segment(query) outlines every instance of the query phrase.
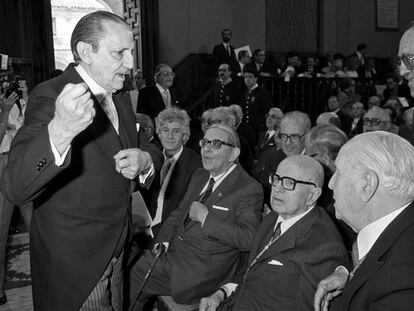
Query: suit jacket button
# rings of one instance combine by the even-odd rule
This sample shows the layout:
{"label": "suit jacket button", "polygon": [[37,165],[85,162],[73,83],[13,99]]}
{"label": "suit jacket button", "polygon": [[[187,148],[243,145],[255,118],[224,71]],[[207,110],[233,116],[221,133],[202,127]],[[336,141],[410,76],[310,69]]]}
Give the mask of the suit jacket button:
{"label": "suit jacket button", "polygon": [[42,168],[38,165],[37,164],[36,168],[39,172],[41,169]]}
{"label": "suit jacket button", "polygon": [[43,157],[41,161],[42,164],[46,164],[46,158]]}

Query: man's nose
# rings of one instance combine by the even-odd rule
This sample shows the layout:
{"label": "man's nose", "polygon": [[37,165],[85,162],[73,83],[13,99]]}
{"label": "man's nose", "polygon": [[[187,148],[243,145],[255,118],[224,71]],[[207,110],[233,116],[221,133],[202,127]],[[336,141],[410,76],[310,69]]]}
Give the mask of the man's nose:
{"label": "man's nose", "polygon": [[132,69],[133,67],[133,56],[131,52],[132,51],[126,51],[126,52],[124,56],[123,62],[123,66],[128,69]]}

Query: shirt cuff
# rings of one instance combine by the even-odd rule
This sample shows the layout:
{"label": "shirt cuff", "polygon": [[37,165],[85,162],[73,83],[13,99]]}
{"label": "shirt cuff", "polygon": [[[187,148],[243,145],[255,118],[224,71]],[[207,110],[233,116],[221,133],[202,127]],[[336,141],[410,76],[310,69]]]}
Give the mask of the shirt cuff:
{"label": "shirt cuff", "polygon": [[233,283],[228,283],[222,286],[220,287],[225,290],[227,294],[227,298],[228,297],[234,293],[238,285],[239,284]]}
{"label": "shirt cuff", "polygon": [[343,272],[347,274],[348,276],[349,274],[349,273],[348,269],[344,266],[340,265],[342,266],[338,266],[335,270],[335,272]]}
{"label": "shirt cuff", "polygon": [[151,168],[144,173],[145,174],[140,174],[139,177],[139,181],[141,184],[145,184],[147,179],[154,174],[155,170],[154,168],[154,164],[152,162],[150,167]]}
{"label": "shirt cuff", "polygon": [[60,155],[57,149],[50,138],[49,139],[50,143],[53,155],[54,155],[55,162],[56,166],[62,166],[64,162],[70,148],[70,144],[63,153],[64,154]]}

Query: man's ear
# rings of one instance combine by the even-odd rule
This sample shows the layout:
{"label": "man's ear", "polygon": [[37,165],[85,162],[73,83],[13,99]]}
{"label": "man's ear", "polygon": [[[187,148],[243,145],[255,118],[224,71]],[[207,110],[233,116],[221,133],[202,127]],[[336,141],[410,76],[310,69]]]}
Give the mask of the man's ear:
{"label": "man's ear", "polygon": [[308,206],[312,206],[312,205],[316,204],[317,199],[319,198],[322,192],[322,189],[318,187],[316,188],[315,188],[309,193],[308,200],[307,202]]}
{"label": "man's ear", "polygon": [[240,148],[235,147],[234,149],[233,147],[231,158],[230,156],[230,161],[232,162],[237,161],[235,160],[239,157],[240,153]]}
{"label": "man's ear", "polygon": [[91,63],[91,59],[92,45],[88,43],[81,41],[77,43],[76,49],[78,53],[79,56],[84,63],[89,64]]}
{"label": "man's ear", "polygon": [[378,176],[375,171],[371,170],[367,170],[363,172],[362,177],[361,190],[360,188],[361,193],[361,197],[364,202],[368,202],[373,196],[378,188],[379,184],[379,180]]}

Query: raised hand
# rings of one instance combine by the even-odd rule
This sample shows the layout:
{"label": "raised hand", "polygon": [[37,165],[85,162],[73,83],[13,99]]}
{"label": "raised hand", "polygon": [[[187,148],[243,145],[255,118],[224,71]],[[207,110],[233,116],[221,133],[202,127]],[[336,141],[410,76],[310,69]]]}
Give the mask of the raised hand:
{"label": "raised hand", "polygon": [[54,117],[49,124],[49,134],[50,138],[61,155],[69,145],[73,139],[75,137],[92,123],[95,115],[95,111],[89,90],[85,83],[75,84],[68,83],[63,89],[56,100]]}
{"label": "raised hand", "polygon": [[346,284],[349,274],[343,267],[338,269],[333,273],[326,278],[319,282],[314,298],[314,311],[328,311],[329,304],[335,297],[342,293],[342,291]]}

